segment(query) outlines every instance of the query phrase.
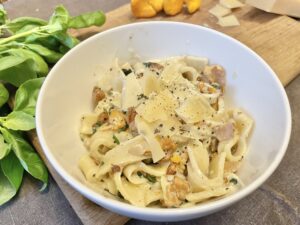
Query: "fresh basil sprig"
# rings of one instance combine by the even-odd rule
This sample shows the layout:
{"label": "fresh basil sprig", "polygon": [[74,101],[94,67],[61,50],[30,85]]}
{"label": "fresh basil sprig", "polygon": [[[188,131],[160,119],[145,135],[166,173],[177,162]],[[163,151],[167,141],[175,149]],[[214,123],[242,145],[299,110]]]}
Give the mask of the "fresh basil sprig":
{"label": "fresh basil sprig", "polygon": [[0,161],[0,166],[1,164],[0,171],[0,205],[10,200],[17,192],[21,184],[23,176],[23,172],[24,170],[22,166],[17,158],[13,152],[10,152],[5,158]]}
{"label": "fresh basil sprig", "polygon": [[[48,172],[43,162],[39,156],[28,142],[24,131],[35,129],[35,108],[39,91],[49,70],[64,54],[79,43],[79,40],[69,35],[68,28],[77,29],[92,26],[101,26],[105,21],[105,15],[100,11],[82,14],[78,16],[72,17],[64,6],[58,5],[48,21],[37,18],[29,17],[22,17],[11,20],[7,18],[7,12],[2,8],[0,8],[0,205],[5,203],[15,196],[22,182],[23,172],[25,171],[43,183],[41,190],[47,187],[48,179]],[[14,106],[11,111],[8,106],[9,97],[14,102]],[[16,93],[7,90],[6,86],[15,86]],[[9,36],[1,37],[4,34]]]}
{"label": "fresh basil sprig", "polygon": [[103,13],[96,12],[93,12],[84,14],[74,17],[70,18],[68,25],[69,28],[75,28],[75,29],[87,27],[92,26],[99,26],[103,25],[105,21],[105,17]]}
{"label": "fresh basil sprig", "polygon": [[33,116],[35,115],[35,108],[39,92],[45,78],[41,77],[43,78],[38,78],[29,80],[25,82],[20,86],[16,92],[15,96],[14,111],[21,111]]}

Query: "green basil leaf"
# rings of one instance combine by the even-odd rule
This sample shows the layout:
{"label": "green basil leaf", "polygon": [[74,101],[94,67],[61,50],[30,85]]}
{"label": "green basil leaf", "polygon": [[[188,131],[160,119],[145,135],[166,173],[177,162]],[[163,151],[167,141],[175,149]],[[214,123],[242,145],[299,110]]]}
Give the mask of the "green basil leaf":
{"label": "green basil leaf", "polygon": [[43,182],[44,183],[43,188],[45,188],[48,182],[48,173],[46,168],[43,162],[35,151],[31,146],[22,136],[19,132],[6,129],[7,128],[0,127],[0,130],[6,142],[11,144],[12,145],[12,149],[19,160],[24,169],[30,174],[37,179]]}
{"label": "green basil leaf", "polygon": [[[65,31],[64,25],[63,25],[59,23],[53,23],[55,24],[50,24],[44,27],[41,27],[41,30],[42,28],[44,33],[42,35],[46,36],[47,34],[49,35],[62,32],[66,32]],[[38,31],[37,33],[39,33]]]}
{"label": "green basil leaf", "polygon": [[[79,40],[65,33],[59,33],[54,36],[60,41],[61,45],[62,44],[70,49],[76,46],[79,42]],[[64,53],[66,52],[61,52]]]}
{"label": "green basil leaf", "polygon": [[0,166],[0,205],[2,205],[10,200],[11,198],[15,196],[16,192],[15,188],[13,187],[9,181],[5,176]]}
{"label": "green basil leaf", "polygon": [[33,116],[35,115],[35,108],[39,92],[44,80],[44,78],[34,78],[36,79],[32,79],[25,82],[20,86],[16,92],[15,99],[14,111],[22,111],[29,114]]}
{"label": "green basil leaf", "polygon": [[[23,40],[24,43],[39,44],[45,47],[54,51],[59,52],[59,50],[60,46],[66,42],[69,44],[74,42],[75,38],[68,37],[70,35],[67,35],[60,24],[56,23],[47,26],[47,30],[42,33],[33,33],[27,36],[26,37],[24,41]],[[68,38],[65,38],[66,35]],[[62,36],[60,35],[58,34],[62,34]]]}
{"label": "green basil leaf", "polygon": [[6,23],[7,17],[7,12],[2,8],[0,8],[0,25],[2,25]]}
{"label": "green basil leaf", "polygon": [[5,157],[9,153],[11,149],[11,145],[4,142],[4,139],[2,135],[0,135],[0,160]]}
{"label": "green basil leaf", "polygon": [[[41,44],[35,43],[36,44],[28,43],[24,43],[13,41],[1,46],[0,47],[0,54],[8,54],[7,51],[12,48],[23,49],[27,49],[32,51],[36,53],[42,57],[46,62],[51,63],[55,63],[64,55],[60,53],[46,47]],[[53,37],[54,40],[60,45],[59,41],[55,38]]]}
{"label": "green basil leaf", "polygon": [[13,152],[10,152],[7,156],[0,161],[0,166],[1,164],[0,171],[0,205],[2,205],[8,201],[13,197],[14,197],[18,190],[22,182],[23,174],[24,169],[22,167],[19,161]]}
{"label": "green basil leaf", "polygon": [[[38,18],[28,17],[19,17],[7,23],[6,25],[8,29],[11,33],[15,34],[27,31],[34,28],[47,25],[47,21]],[[24,27],[27,27],[25,30]]]}
{"label": "green basil leaf", "polygon": [[13,111],[5,117],[1,117],[0,119],[0,123],[5,127],[9,129],[15,130],[19,130],[26,131],[31,130],[35,128],[35,119],[33,116],[21,111]]}
{"label": "green basil leaf", "polygon": [[47,64],[41,56],[34,52],[30,50],[18,48],[12,48],[8,50],[0,53],[2,55],[7,55],[18,56],[24,58],[32,59],[34,62],[34,69],[37,73],[38,75],[43,76],[47,75],[47,74],[49,71],[48,65]]}
{"label": "green basil leaf", "polygon": [[[9,49],[9,46],[2,46],[4,45],[0,46],[0,52],[2,52]],[[0,30],[0,34],[1,36],[1,32]]]}
{"label": "green basil leaf", "polygon": [[34,33],[26,37],[26,38],[24,41],[25,44],[39,44],[47,48],[55,51],[59,50],[59,48],[61,44],[59,40],[55,37],[52,35],[43,35]]}
{"label": "green basil leaf", "polygon": [[0,46],[0,53],[1,53],[8,50],[12,48],[24,48],[25,46],[24,44],[16,41],[11,41],[7,43]]}
{"label": "green basil leaf", "polygon": [[32,31],[34,29],[39,27],[39,25],[33,24],[28,24],[26,25],[25,25],[15,32],[15,34],[24,33],[22,32]]}
{"label": "green basil leaf", "polygon": [[104,24],[106,19],[104,13],[100,11],[95,11],[97,12],[92,12],[79,15],[80,16],[73,17],[70,19],[69,24],[68,23],[69,28],[75,28],[75,29],[87,27],[94,26],[100,26]]}
{"label": "green basil leaf", "polygon": [[26,47],[27,47],[31,50],[35,52],[41,56],[49,63],[55,63],[64,55],[60,53],[47,48],[42,45],[38,44],[27,44]]}
{"label": "green basil leaf", "polygon": [[34,67],[34,63],[33,59],[18,57],[20,56],[7,56],[0,58],[0,80],[2,80],[10,83],[15,86],[19,86],[24,82],[29,79],[36,78],[37,76]]}
{"label": "green basil leaf", "polygon": [[70,48],[64,45],[61,45],[59,48],[59,52],[63,54],[66,54],[70,49]]}
{"label": "green basil leaf", "polygon": [[9,97],[9,93],[8,91],[2,83],[0,83],[0,107],[1,107],[8,101]]}
{"label": "green basil leaf", "polygon": [[64,29],[65,31],[68,27],[68,24],[70,17],[69,13],[63,5],[60,5],[56,6],[55,10],[52,16],[50,17],[49,24],[60,24]]}
{"label": "green basil leaf", "polygon": [[18,159],[15,155],[13,151],[11,151],[7,156],[0,161],[1,167],[3,173],[17,192],[21,184],[23,176],[23,172],[24,170]]}

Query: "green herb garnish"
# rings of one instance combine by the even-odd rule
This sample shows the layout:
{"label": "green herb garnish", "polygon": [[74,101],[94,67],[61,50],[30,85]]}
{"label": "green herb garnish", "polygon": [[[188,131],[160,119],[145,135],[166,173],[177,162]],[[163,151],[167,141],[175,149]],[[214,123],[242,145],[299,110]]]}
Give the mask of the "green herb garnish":
{"label": "green herb garnish", "polygon": [[217,89],[220,89],[221,88],[219,84],[217,83],[212,83],[211,86]]}
{"label": "green herb garnish", "polygon": [[129,126],[126,122],[126,125],[118,130],[118,132],[126,131],[129,127]]}
{"label": "green herb garnish", "polygon": [[151,164],[153,164],[153,162],[152,158],[147,158],[149,159],[145,159],[141,161],[148,165]]}
{"label": "green herb garnish", "polygon": [[234,178],[231,178],[229,182],[235,185],[238,183],[238,180]]}
{"label": "green herb garnish", "polygon": [[139,177],[143,176],[143,173],[140,171],[138,171],[137,174]]}
{"label": "green herb garnish", "polygon": [[152,63],[150,62],[144,62],[143,65],[147,68],[149,68],[150,67]]}
{"label": "green herb garnish", "polygon": [[157,181],[156,178],[156,177],[144,172],[138,171],[137,174],[139,177],[143,177],[142,176],[148,180],[149,182],[154,183]]}
{"label": "green herb garnish", "polygon": [[93,124],[92,128],[93,134],[95,133],[100,126],[102,126],[102,123],[100,122],[95,122],[97,123]]}
{"label": "green herb garnish", "polygon": [[147,96],[143,94],[139,94],[138,96],[137,94],[137,99],[139,100],[144,99],[148,99],[148,97]]}
{"label": "green herb garnish", "polygon": [[146,173],[142,175],[149,181],[149,182],[154,183],[157,181],[155,176],[153,176],[149,174]]}
{"label": "green herb garnish", "polygon": [[131,69],[122,69],[123,72],[126,77],[128,75],[133,72],[132,71]]}
{"label": "green herb garnish", "polygon": [[[0,116],[0,205],[4,204],[12,198],[17,192],[22,182],[24,171],[43,183],[41,190],[46,189],[48,182],[48,173],[45,165],[39,156],[28,142],[24,131],[35,129],[35,107],[39,91],[49,70],[65,53],[79,43],[79,40],[71,36],[68,32],[69,27],[75,29],[96,25],[99,26],[105,22],[105,15],[100,11],[84,14],[74,17],[71,16],[64,6],[58,5],[53,14],[48,21],[37,18],[29,17],[22,17],[11,20],[7,18],[7,13],[2,7],[0,9]],[[8,106],[9,93],[6,88],[8,84],[14,86],[18,90],[14,93],[11,93],[11,102],[14,102],[14,107],[11,111]],[[1,37],[5,33],[6,36]]]}
{"label": "green herb garnish", "polygon": [[113,134],[113,139],[115,144],[119,145],[120,143],[119,139],[114,135]]}

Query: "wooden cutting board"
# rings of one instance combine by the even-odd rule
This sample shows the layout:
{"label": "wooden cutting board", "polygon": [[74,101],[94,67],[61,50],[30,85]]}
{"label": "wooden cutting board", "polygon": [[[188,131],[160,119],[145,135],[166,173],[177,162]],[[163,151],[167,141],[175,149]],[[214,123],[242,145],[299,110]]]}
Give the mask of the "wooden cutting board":
{"label": "wooden cutting board", "polygon": [[[266,13],[260,10],[248,6],[235,10],[233,14],[237,16],[242,25],[235,27],[223,28],[216,24],[217,19],[208,13],[208,10],[216,4],[217,0],[203,0],[203,5],[200,11],[192,15],[183,12],[175,17],[167,17],[162,14],[150,20],[164,20],[179,21],[207,26],[225,33],[239,40],[254,50],[267,61],[277,74],[283,85],[286,85],[295,77],[300,74],[300,23],[289,17]],[[98,206],[85,198],[69,186],[53,169],[46,158],[42,150],[35,132],[31,132],[30,137],[33,144],[45,162],[50,172],[57,183],[77,214],[84,224],[91,225],[97,224],[102,225],[114,224],[115,225],[122,225],[129,219],[113,213]],[[75,31],[69,31],[75,36],[84,39],[100,31],[121,25],[146,20],[136,19],[132,17],[129,4],[107,13],[107,22],[103,27],[99,28],[94,27]]]}

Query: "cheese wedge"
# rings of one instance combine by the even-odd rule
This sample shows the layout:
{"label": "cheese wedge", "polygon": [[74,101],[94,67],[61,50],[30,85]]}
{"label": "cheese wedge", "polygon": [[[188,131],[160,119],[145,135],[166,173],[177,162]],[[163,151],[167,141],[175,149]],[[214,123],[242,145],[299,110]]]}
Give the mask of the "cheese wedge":
{"label": "cheese wedge", "polygon": [[173,96],[168,89],[165,89],[165,90],[154,96],[149,98],[150,99],[145,102],[145,104],[141,104],[136,108],[136,112],[145,120],[150,123],[159,120],[167,120],[177,106],[178,103],[176,101]]}
{"label": "cheese wedge", "polygon": [[229,9],[219,4],[216,4],[214,7],[209,10],[209,14],[210,13],[215,16],[219,18],[220,17],[226,16],[227,15],[231,13],[231,9]]}
{"label": "cheese wedge", "polygon": [[202,120],[207,117],[211,116],[214,112],[214,110],[209,104],[206,99],[205,99],[201,96],[196,96],[188,99],[177,109],[175,110],[178,115],[179,116],[187,123],[196,123]]}
{"label": "cheese wedge", "polygon": [[221,0],[219,1],[221,5],[225,7],[230,9],[239,8],[244,6],[245,5],[238,0]]}
{"label": "cheese wedge", "polygon": [[122,110],[126,110],[130,107],[134,107],[138,105],[139,101],[138,95],[142,94],[143,92],[143,91],[138,81],[133,73],[132,73],[125,77],[122,92]]}
{"label": "cheese wedge", "polygon": [[300,18],[300,1],[298,0],[247,0],[246,3],[250,5],[263,10],[269,12],[286,15],[292,16]]}
{"label": "cheese wedge", "polygon": [[240,24],[237,18],[233,15],[228,15],[230,16],[223,17],[219,17],[218,24],[223,27],[237,26],[241,25]]}

